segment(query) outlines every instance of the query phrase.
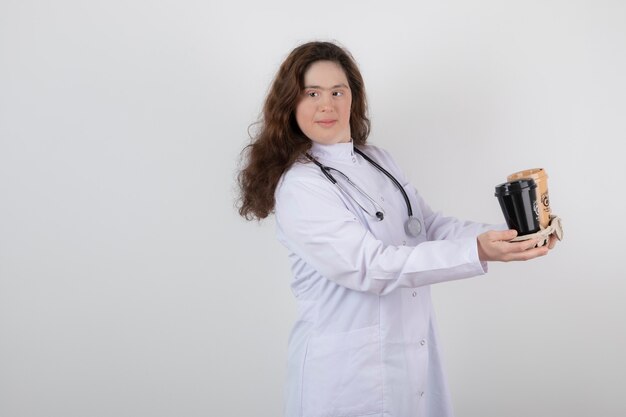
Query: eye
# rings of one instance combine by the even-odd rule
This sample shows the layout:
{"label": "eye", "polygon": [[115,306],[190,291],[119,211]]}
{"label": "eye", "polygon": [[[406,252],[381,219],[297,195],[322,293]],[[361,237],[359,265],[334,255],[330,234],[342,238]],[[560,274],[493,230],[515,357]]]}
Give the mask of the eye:
{"label": "eye", "polygon": [[308,91],[310,92],[306,92],[306,95],[310,97],[314,98],[319,96],[319,93],[315,91]]}
{"label": "eye", "polygon": [[344,95],[345,94],[341,91],[335,91],[334,93],[333,91],[333,96],[338,97],[340,97]]}

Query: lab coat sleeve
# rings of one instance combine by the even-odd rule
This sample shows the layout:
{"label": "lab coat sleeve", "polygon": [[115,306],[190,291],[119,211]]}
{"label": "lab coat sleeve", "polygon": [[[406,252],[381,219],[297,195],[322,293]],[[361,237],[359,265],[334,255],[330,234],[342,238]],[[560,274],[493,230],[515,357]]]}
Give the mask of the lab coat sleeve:
{"label": "lab coat sleeve", "polygon": [[[476,236],[424,242],[414,247],[386,245],[371,234],[345,206],[336,187],[323,177],[301,176],[290,176],[282,181],[277,189],[275,210],[279,240],[290,250],[302,258],[325,278],[350,289],[378,294],[386,294],[399,287],[416,287],[485,274],[485,265],[478,260]],[[431,221],[436,224],[436,218]]]}

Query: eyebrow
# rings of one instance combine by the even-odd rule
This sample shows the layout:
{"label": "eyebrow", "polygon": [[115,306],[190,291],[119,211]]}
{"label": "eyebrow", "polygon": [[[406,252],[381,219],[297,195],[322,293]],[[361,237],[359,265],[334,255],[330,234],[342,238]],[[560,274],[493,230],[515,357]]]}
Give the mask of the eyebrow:
{"label": "eyebrow", "polygon": [[[348,89],[350,88],[346,85],[342,83],[343,84],[337,84],[328,89],[331,89],[344,88]],[[304,87],[305,89],[309,89],[309,88],[325,90],[326,89],[322,87],[317,85],[309,85]]]}

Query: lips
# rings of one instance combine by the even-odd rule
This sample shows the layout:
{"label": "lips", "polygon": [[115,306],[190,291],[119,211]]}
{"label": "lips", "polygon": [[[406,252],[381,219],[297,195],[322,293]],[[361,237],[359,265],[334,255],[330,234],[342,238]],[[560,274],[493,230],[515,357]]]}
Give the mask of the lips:
{"label": "lips", "polygon": [[332,127],[337,121],[338,120],[330,119],[325,119],[323,120],[319,120],[315,122],[317,124],[323,127]]}

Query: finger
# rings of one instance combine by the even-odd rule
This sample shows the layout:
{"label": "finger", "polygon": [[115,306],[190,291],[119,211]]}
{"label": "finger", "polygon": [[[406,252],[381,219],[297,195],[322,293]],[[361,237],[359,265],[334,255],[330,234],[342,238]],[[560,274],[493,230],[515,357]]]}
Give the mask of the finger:
{"label": "finger", "polygon": [[537,238],[539,239],[529,239],[528,241],[528,245],[526,246],[526,250],[529,250],[540,246],[543,240],[542,238]]}
{"label": "finger", "polygon": [[522,252],[508,254],[509,259],[515,261],[525,261],[533,259],[541,256],[545,256],[549,250],[547,246],[543,246],[537,248],[529,249]]}
{"label": "finger", "polygon": [[553,234],[552,233],[549,237],[549,242],[548,247],[549,249],[553,249],[556,246],[557,240]]}
{"label": "finger", "polygon": [[538,242],[535,238],[523,241],[517,242],[504,242],[501,244],[504,253],[519,253],[524,252],[537,246]]}

